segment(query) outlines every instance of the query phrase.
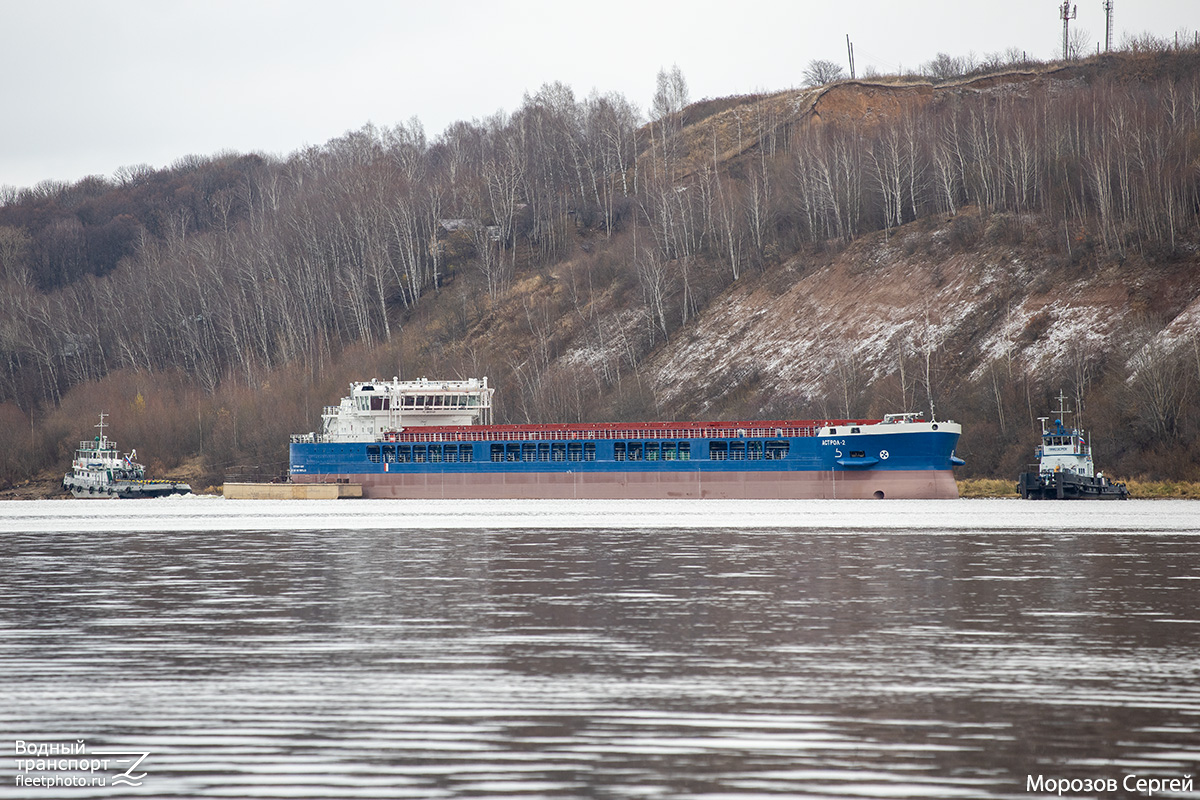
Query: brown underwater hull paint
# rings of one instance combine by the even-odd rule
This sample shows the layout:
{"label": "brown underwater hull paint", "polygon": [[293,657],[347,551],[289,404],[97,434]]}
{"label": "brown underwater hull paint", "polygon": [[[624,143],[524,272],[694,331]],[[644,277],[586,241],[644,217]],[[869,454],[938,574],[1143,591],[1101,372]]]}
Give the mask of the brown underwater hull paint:
{"label": "brown underwater hull paint", "polygon": [[341,475],[296,474],[292,480],[297,483],[342,483],[361,484],[363,498],[418,499],[654,499],[681,498],[756,499],[951,499],[959,497],[953,473],[947,470],[880,470],[874,471],[713,472],[661,473],[652,472],[484,473],[351,474]]}

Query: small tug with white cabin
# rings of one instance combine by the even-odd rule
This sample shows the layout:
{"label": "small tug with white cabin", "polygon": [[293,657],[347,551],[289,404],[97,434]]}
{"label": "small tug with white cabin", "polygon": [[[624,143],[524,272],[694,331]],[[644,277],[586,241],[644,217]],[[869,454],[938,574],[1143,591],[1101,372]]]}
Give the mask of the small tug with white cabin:
{"label": "small tug with white cabin", "polygon": [[100,413],[99,436],[89,441],[81,441],[70,471],[63,476],[62,487],[76,498],[95,499],[124,498],[150,498],[191,493],[190,485],[180,481],[146,479],[143,465],[136,461],[136,450],[123,455],[115,443],[104,434],[106,413]]}
{"label": "small tug with white cabin", "polygon": [[1060,391],[1058,415],[1051,427],[1047,428],[1048,417],[1039,417],[1042,424],[1041,442],[1036,453],[1039,459],[1038,471],[1022,473],[1019,477],[1017,489],[1021,497],[1027,499],[1128,499],[1129,493],[1124,483],[1112,483],[1101,473],[1095,473],[1090,443],[1085,439],[1082,430],[1065,426],[1062,420],[1070,412],[1065,409],[1065,396]]}

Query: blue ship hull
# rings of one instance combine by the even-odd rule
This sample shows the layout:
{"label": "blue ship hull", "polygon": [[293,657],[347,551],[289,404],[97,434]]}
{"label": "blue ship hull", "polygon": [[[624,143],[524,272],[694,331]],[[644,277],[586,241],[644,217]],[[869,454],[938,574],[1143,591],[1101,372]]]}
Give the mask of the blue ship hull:
{"label": "blue ship hull", "polygon": [[410,429],[395,441],[335,442],[295,439],[290,446],[290,473],[294,483],[361,483],[364,497],[419,498],[646,498],[669,497],[778,498],[946,498],[959,496],[951,467],[960,462],[954,455],[961,428],[953,423],[914,423],[896,426],[849,422],[812,430],[814,435],[779,435],[785,428],[743,429],[740,422],[696,436],[692,430],[672,430],[660,422],[651,428],[589,429],[582,426],[470,426],[454,429]]}

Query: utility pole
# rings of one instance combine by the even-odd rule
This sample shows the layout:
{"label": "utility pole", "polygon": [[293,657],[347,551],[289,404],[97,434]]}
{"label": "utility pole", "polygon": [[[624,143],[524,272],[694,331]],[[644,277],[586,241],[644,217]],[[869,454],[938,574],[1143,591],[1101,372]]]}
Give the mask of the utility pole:
{"label": "utility pole", "polygon": [[1065,0],[1060,9],[1060,14],[1063,21],[1063,60],[1067,60],[1069,56],[1069,21],[1076,18],[1077,12],[1077,7],[1072,7],[1069,0]]}
{"label": "utility pole", "polygon": [[850,77],[852,80],[856,78],[853,48],[849,35],[847,33],[846,37],[848,53],[849,67]]}
{"label": "utility pole", "polygon": [[1106,15],[1106,38],[1105,51],[1108,52],[1112,50],[1112,32],[1113,10],[1114,0],[1104,0],[1104,8]]}

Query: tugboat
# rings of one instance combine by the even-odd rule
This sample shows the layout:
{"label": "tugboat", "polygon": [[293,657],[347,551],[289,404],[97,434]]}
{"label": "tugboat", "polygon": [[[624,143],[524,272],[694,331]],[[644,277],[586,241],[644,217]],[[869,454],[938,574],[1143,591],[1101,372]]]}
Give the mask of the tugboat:
{"label": "tugboat", "polygon": [[190,484],[174,481],[145,479],[143,466],[135,461],[136,449],[125,455],[121,454],[115,442],[107,438],[104,432],[106,413],[100,413],[100,434],[89,441],[81,441],[70,471],[64,476],[62,487],[77,498],[101,499],[116,498],[148,498],[191,493]]}
{"label": "tugboat", "polygon": [[1085,439],[1082,430],[1065,426],[1062,420],[1070,412],[1065,409],[1065,397],[1060,390],[1058,416],[1051,427],[1047,428],[1048,417],[1039,417],[1042,424],[1041,443],[1036,452],[1039,459],[1038,471],[1022,473],[1016,488],[1023,499],[1128,499],[1129,493],[1124,483],[1112,483],[1101,473],[1095,475],[1090,445]]}

